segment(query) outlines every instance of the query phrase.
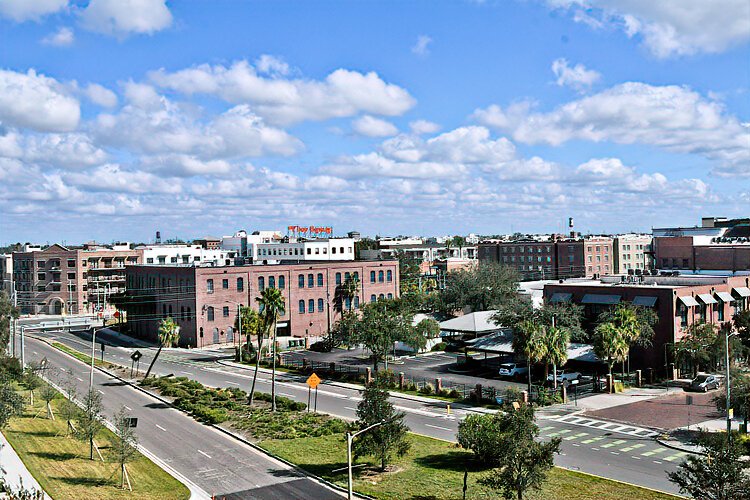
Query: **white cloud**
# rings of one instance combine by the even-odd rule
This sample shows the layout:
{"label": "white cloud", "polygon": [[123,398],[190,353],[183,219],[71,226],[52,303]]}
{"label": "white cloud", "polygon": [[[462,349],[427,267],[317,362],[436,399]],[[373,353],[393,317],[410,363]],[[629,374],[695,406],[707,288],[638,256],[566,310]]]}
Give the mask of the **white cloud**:
{"label": "white cloud", "polygon": [[107,154],[101,149],[92,143],[91,139],[86,135],[81,133],[72,133],[68,134],[45,134],[26,137],[23,146],[23,159],[28,162],[65,167],[78,168],[102,164],[107,158]]}
{"label": "white cloud", "polygon": [[419,35],[414,46],[412,46],[411,51],[415,54],[421,56],[425,56],[429,54],[429,45],[433,42],[432,38],[426,35]]}
{"label": "white cloud", "polygon": [[601,74],[594,70],[587,69],[584,65],[579,63],[571,67],[566,59],[560,58],[554,61],[551,68],[557,78],[556,82],[558,86],[568,86],[580,92],[590,88],[595,83],[601,79]]}
{"label": "white cloud", "polygon": [[283,59],[270,55],[264,54],[259,57],[255,63],[255,67],[259,73],[282,76],[289,74],[290,70],[289,66]]}
{"label": "white cloud", "polygon": [[62,86],[56,80],[37,73],[33,70],[23,73],[5,70],[0,70],[0,119],[4,124],[44,131],[70,131],[77,127],[80,117],[80,109],[78,101],[66,94]]}
{"label": "white cloud", "polygon": [[91,0],[81,15],[83,26],[88,30],[112,36],[122,37],[132,34],[152,34],[167,28],[172,24],[172,15],[166,4],[166,0]]}
{"label": "white cloud", "polygon": [[547,113],[532,112],[529,106],[510,107],[507,111],[496,105],[475,111],[474,116],[480,123],[510,132],[515,141],[533,144],[543,143],[557,145],[573,140],[608,141],[624,144],[644,144],[656,146],[672,152],[696,154],[718,162],[717,172],[727,175],[750,175],[750,131],[742,127],[736,117],[728,115],[720,102],[707,99],[686,87],[672,86],[654,86],[642,83],[627,82],[603,91],[562,105]]}
{"label": "white cloud", "polygon": [[118,102],[117,95],[112,91],[101,85],[94,83],[90,83],[85,89],[84,93],[91,102],[103,107],[112,108],[116,106]]}
{"label": "white cloud", "polygon": [[268,78],[262,76],[246,61],[239,61],[228,67],[203,65],[171,73],[161,70],[149,73],[151,80],[159,86],[187,95],[199,93],[215,95],[231,103],[245,103],[253,106],[253,111],[270,123],[278,125],[288,125],[308,120],[317,121],[357,115],[361,112],[377,115],[394,116],[400,115],[415,105],[415,99],[403,88],[385,82],[375,72],[361,73],[344,69],[335,70],[322,81],[298,79]]}
{"label": "white cloud", "polygon": [[168,154],[166,155],[160,155],[143,157],[141,161],[141,166],[147,168],[157,170],[168,175],[182,177],[205,176],[213,176],[222,177],[232,172],[237,170],[237,167],[228,161],[221,159],[212,159],[204,160],[193,156],[181,154]]}
{"label": "white cloud", "polygon": [[0,16],[8,18],[16,22],[21,22],[29,20],[37,21],[43,17],[60,11],[66,8],[69,0],[2,0],[0,3]]}
{"label": "white cloud", "polygon": [[60,47],[66,47],[72,45],[75,39],[75,36],[73,30],[67,27],[60,27],[57,31],[48,35],[41,40],[43,44],[55,46]]}
{"label": "white cloud", "polygon": [[637,0],[547,0],[548,5],[573,10],[575,21],[584,22],[594,27],[613,27],[621,29],[630,37],[638,36],[646,47],[657,57],[662,58],[700,53],[718,53],[750,40],[750,9],[747,0],[661,0],[657,1]]}
{"label": "white cloud", "polygon": [[356,119],[352,123],[352,128],[357,134],[369,137],[385,137],[392,136],[398,133],[397,127],[388,121],[376,118],[369,115],[365,115]]}
{"label": "white cloud", "polygon": [[425,120],[419,119],[421,120],[416,120],[409,123],[410,128],[413,133],[418,135],[429,134],[433,134],[439,131],[441,127],[439,124]]}
{"label": "white cloud", "polygon": [[106,164],[86,172],[66,174],[64,179],[74,186],[95,192],[136,193],[169,193],[173,194],[181,192],[182,188],[180,180],[160,177],[148,172],[133,170],[125,170],[120,165],[112,164]]}

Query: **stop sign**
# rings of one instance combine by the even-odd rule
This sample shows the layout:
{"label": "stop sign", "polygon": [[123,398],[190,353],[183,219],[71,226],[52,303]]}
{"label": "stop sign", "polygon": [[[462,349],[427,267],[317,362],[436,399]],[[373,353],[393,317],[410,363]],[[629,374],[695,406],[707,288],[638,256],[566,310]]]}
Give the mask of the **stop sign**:
{"label": "stop sign", "polygon": [[120,316],[120,315],[119,311],[115,311],[114,315],[112,315],[116,318],[119,318]]}

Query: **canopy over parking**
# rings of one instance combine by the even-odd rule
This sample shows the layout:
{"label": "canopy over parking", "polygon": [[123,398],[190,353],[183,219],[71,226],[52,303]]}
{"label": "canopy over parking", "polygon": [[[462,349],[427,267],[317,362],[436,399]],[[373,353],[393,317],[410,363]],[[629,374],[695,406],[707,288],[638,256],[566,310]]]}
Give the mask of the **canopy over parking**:
{"label": "canopy over parking", "polygon": [[[511,329],[506,328],[501,331],[472,340],[465,342],[467,348],[474,351],[503,355],[509,355],[515,353],[512,346],[513,334]],[[570,343],[567,350],[568,361],[574,361],[590,363],[600,363],[602,362],[595,354],[592,346],[588,344],[574,343]]]}
{"label": "canopy over parking", "polygon": [[475,338],[480,337],[500,331],[502,327],[496,324],[492,319],[497,310],[475,312],[444,321],[440,323],[441,337],[458,337]]}

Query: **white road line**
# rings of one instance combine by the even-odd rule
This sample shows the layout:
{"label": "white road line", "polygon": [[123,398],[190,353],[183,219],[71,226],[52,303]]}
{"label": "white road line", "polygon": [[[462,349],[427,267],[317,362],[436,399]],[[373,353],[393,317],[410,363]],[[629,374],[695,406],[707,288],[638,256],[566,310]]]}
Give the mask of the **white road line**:
{"label": "white road line", "polygon": [[198,449],[197,451],[208,458],[211,459],[212,457],[206,453],[201,450]]}
{"label": "white road line", "polygon": [[280,392],[277,394],[284,396],[291,397],[289,398],[294,398],[295,396],[295,395],[287,393]]}
{"label": "white road line", "polygon": [[353,410],[351,411],[356,411],[356,408],[348,407],[344,407],[344,409]]}
{"label": "white road line", "polygon": [[155,424],[156,427],[165,432],[166,432],[166,429],[157,424]]}
{"label": "white road line", "polygon": [[241,384],[234,382],[230,381],[226,381],[226,380],[223,382],[234,385],[238,386]]}
{"label": "white road line", "polygon": [[657,460],[653,460],[654,463],[657,464],[662,464],[662,462]]}
{"label": "white road line", "polygon": [[33,351],[33,354],[38,355],[38,352],[37,351]]}
{"label": "white road line", "polygon": [[104,392],[101,390],[97,389],[97,392],[101,393],[100,394],[104,395]]}
{"label": "white road line", "polygon": [[124,406],[125,409],[129,411],[131,411],[133,410],[129,407],[128,406]]}
{"label": "white road line", "polygon": [[433,425],[429,424],[425,424],[426,427],[428,427],[446,431],[450,432],[453,430],[448,428]]}
{"label": "white road line", "polygon": [[192,374],[191,372],[181,371],[179,373],[190,375]]}
{"label": "white road line", "polygon": [[78,380],[78,381],[83,382],[83,379],[82,379],[78,377],[75,378]]}

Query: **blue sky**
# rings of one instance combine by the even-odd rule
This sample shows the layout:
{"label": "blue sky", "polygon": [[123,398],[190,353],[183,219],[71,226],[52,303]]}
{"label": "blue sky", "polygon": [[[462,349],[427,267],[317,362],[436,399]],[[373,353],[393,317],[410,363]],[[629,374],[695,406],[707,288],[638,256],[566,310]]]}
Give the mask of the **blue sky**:
{"label": "blue sky", "polygon": [[365,234],[449,234],[559,231],[569,215],[583,232],[647,231],[653,226],[697,224],[701,215],[747,216],[750,211],[750,50],[750,5],[744,0],[663,0],[553,0],[362,2],[95,0],[0,0],[0,242],[24,241],[149,240],[157,229],[169,238],[228,234],[237,229],[283,228],[288,225],[333,225],[339,234],[355,228]]}

